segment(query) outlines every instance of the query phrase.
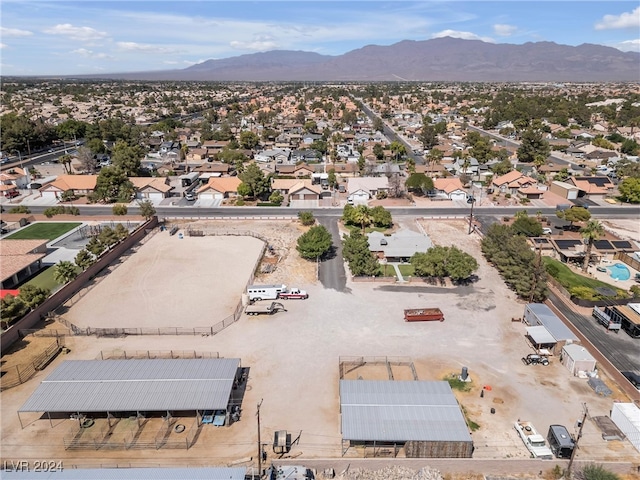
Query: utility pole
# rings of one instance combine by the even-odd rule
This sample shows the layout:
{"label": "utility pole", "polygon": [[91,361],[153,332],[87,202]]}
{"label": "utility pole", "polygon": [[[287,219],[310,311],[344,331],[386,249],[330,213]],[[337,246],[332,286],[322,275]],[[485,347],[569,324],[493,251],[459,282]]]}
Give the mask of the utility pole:
{"label": "utility pole", "polygon": [[583,416],[580,425],[577,437],[576,438],[568,466],[567,471],[566,478],[570,480],[571,478],[571,470],[574,459],[578,449],[578,444],[581,437],[583,428],[588,414],[588,409],[586,405],[587,404],[583,404],[584,410]]}
{"label": "utility pole", "polygon": [[473,231],[473,209],[475,201],[476,201],[474,196],[469,196],[467,200],[467,203],[471,205],[471,207],[469,219],[469,229],[468,234],[471,234]]}
{"label": "utility pole", "polygon": [[262,448],[261,439],[260,416],[260,408],[264,399],[261,399],[257,406],[257,416],[258,438],[258,478],[261,479],[262,477]]}

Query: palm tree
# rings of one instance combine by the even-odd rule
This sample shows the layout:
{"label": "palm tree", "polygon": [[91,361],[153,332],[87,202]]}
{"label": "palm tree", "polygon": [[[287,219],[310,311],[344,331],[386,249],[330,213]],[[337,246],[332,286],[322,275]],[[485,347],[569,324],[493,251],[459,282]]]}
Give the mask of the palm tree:
{"label": "palm tree", "polygon": [[72,160],[72,156],[68,154],[65,154],[60,157],[59,158],[59,162],[63,164],[64,169],[66,174],[71,174],[71,167],[70,167]]}
{"label": "palm tree", "polygon": [[586,273],[590,260],[593,243],[604,235],[605,233],[603,225],[597,220],[590,220],[580,231],[583,238],[587,243],[587,245],[582,271]]}
{"label": "palm tree", "polygon": [[352,217],[354,222],[360,224],[362,229],[362,234],[365,235],[365,228],[371,224],[373,220],[369,207],[365,205],[358,205],[353,211]]}
{"label": "palm tree", "polygon": [[54,267],[53,278],[56,282],[60,284],[64,284],[68,283],[76,278],[78,274],[77,268],[75,264],[69,261],[61,261]]}

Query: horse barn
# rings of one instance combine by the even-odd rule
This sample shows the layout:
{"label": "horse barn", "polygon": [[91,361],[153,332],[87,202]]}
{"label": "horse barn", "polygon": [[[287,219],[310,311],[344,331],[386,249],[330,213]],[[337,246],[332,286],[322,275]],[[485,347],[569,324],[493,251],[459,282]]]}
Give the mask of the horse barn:
{"label": "horse barn", "polygon": [[[127,434],[139,433],[149,419],[161,424],[158,431],[169,430],[176,418],[188,418],[194,432],[203,424],[203,417],[215,414],[221,418],[220,425],[229,424],[234,408],[239,407],[240,398],[235,398],[235,391],[242,381],[242,372],[239,359],[212,358],[155,359],[65,360],[50,375],[46,377],[18,411],[21,426],[25,412],[45,413],[53,428],[52,418],[78,418],[77,438],[92,430],[94,435],[100,432],[111,431],[126,424]],[[95,442],[107,442],[106,438],[91,438]],[[180,433],[186,429],[189,435],[192,429],[182,425]],[[90,428],[95,422],[96,428]]]}
{"label": "horse barn", "polygon": [[350,447],[363,447],[365,456],[397,456],[403,451],[406,458],[471,458],[474,449],[472,439],[464,416],[448,382],[442,381],[340,380],[340,400],[341,426],[344,455]]}

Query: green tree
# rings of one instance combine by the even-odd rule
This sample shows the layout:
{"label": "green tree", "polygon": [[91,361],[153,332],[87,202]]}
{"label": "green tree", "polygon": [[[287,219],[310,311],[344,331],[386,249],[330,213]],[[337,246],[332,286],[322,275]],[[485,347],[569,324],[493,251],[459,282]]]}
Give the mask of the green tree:
{"label": "green tree", "polygon": [[583,467],[581,471],[577,472],[576,476],[578,480],[621,480],[618,475],[606,469],[601,465],[590,464]]}
{"label": "green tree", "polygon": [[376,159],[380,161],[384,159],[384,148],[382,144],[380,143],[376,143],[373,148],[373,152],[376,157]]}
{"label": "green tree", "polygon": [[513,170],[513,166],[511,162],[507,159],[505,159],[496,164],[494,164],[491,168],[491,169],[494,174],[499,176],[508,173]]}
{"label": "green tree", "polygon": [[310,211],[302,211],[298,212],[298,218],[301,224],[305,226],[309,226],[314,224],[316,220],[312,212]]}
{"label": "green tree", "polygon": [[120,237],[114,229],[108,226],[103,227],[98,235],[98,240],[104,245],[108,248],[116,244],[120,241]]}
{"label": "green tree", "polygon": [[546,160],[550,152],[550,147],[548,142],[543,139],[541,132],[530,127],[529,129],[525,130],[521,138],[521,144],[517,151],[519,161],[526,163],[532,163],[539,159]]}
{"label": "green tree", "polygon": [[332,237],[330,232],[322,225],[317,225],[312,227],[298,238],[296,248],[302,258],[313,260],[321,258],[328,253],[332,246]]}
{"label": "green tree", "polygon": [[118,216],[122,216],[127,215],[128,210],[127,205],[123,204],[114,204],[112,208],[112,214]]}
{"label": "green tree", "polygon": [[363,176],[365,168],[366,164],[366,160],[364,156],[361,153],[360,155],[357,162],[359,175]]}
{"label": "green tree", "polygon": [[123,224],[119,223],[115,226],[114,230],[115,234],[119,240],[123,240],[129,236],[129,232]]}
{"label": "green tree", "polygon": [[250,187],[251,191],[249,195],[257,198],[261,198],[268,193],[270,189],[268,180],[262,171],[256,163],[251,163],[246,166],[244,171],[238,175],[241,181]]}
{"label": "green tree", "polygon": [[640,152],[640,145],[634,140],[630,139],[626,139],[622,144],[620,148],[621,153],[632,156],[638,155]]}
{"label": "green tree", "polygon": [[86,250],[92,254],[97,257],[106,250],[106,246],[99,240],[97,236],[92,236],[89,241],[85,246]]}
{"label": "green tree", "polygon": [[572,227],[574,222],[584,222],[590,220],[591,214],[586,208],[582,207],[573,207],[565,210],[558,210],[556,213],[557,217],[569,222]]}
{"label": "green tree", "polygon": [[2,323],[2,328],[7,329],[14,320],[23,316],[27,312],[27,307],[24,302],[19,296],[14,296],[8,293],[0,302],[0,320]]}
{"label": "green tree", "polygon": [[423,146],[423,150],[430,150],[438,144],[436,130],[434,126],[429,124],[423,124],[423,126],[419,138],[419,140]]}
{"label": "green tree", "polygon": [[392,141],[389,147],[393,155],[395,160],[398,161],[405,155],[406,155],[406,146],[401,143],[397,141]]}
{"label": "green tree", "polygon": [[90,266],[96,262],[95,258],[87,249],[83,249],[79,251],[74,260],[75,264],[84,271]]}
{"label": "green tree", "polygon": [[71,170],[72,156],[68,154],[63,154],[65,155],[61,155],[58,159],[58,162],[63,165],[64,170],[66,174],[71,174]]}
{"label": "green tree", "polygon": [[20,299],[28,309],[32,310],[44,302],[48,298],[50,294],[50,290],[45,288],[35,286],[35,285],[26,283],[20,289],[18,296]]}
{"label": "green tree", "polygon": [[237,190],[238,195],[242,197],[243,198],[248,196],[252,194],[251,187],[247,184],[243,182],[238,185]]}
{"label": "green tree", "polygon": [[28,206],[23,205],[19,205],[10,209],[8,213],[15,214],[27,214],[31,213],[31,211]]}
{"label": "green tree", "polygon": [[141,216],[147,221],[156,215],[156,210],[153,204],[150,200],[144,200],[138,202],[139,211]]}
{"label": "green tree", "polygon": [[372,220],[373,224],[377,227],[384,228],[389,228],[393,226],[393,222],[391,212],[387,210],[382,206],[376,206],[370,209],[370,213]]}
{"label": "green tree", "polygon": [[384,130],[384,124],[381,118],[377,117],[375,117],[373,121],[373,129],[374,131],[383,132]]}
{"label": "green tree", "polygon": [[543,232],[543,228],[538,219],[534,218],[528,216],[525,210],[525,215],[517,218],[516,219],[511,226],[513,232],[517,235],[523,235],[529,237],[536,237],[541,236]]}
{"label": "green tree", "polygon": [[141,160],[144,156],[144,152],[140,146],[130,146],[126,141],[118,141],[114,146],[111,157],[112,165],[121,169],[127,177],[137,176],[139,174],[141,167]]}
{"label": "green tree", "polygon": [[582,237],[586,242],[587,247],[586,248],[582,269],[586,274],[591,257],[592,249],[594,242],[601,238],[605,233],[603,225],[597,220],[590,220],[580,231]]}
{"label": "green tree", "polygon": [[245,149],[254,149],[259,143],[260,139],[258,135],[250,131],[244,131],[240,134],[239,141],[241,146]]}
{"label": "green tree", "polygon": [[349,235],[344,235],[342,241],[343,247],[342,251],[343,257],[348,263],[352,276],[374,276],[379,274],[380,268],[379,264],[374,254],[370,251],[367,237],[358,231],[354,231]]}
{"label": "green tree", "polygon": [[423,276],[434,277],[442,279],[448,277],[457,282],[466,280],[478,269],[478,263],[472,256],[454,246],[434,246],[426,252],[417,252],[411,257],[410,261],[415,271],[416,275]]}
{"label": "green tree", "polygon": [[67,261],[60,261],[54,268],[53,275],[53,279],[58,283],[63,285],[68,283],[72,281],[77,277],[78,273],[77,266],[73,262]]}
{"label": "green tree", "polygon": [[434,188],[433,180],[429,177],[428,177],[423,173],[412,173],[407,179],[405,183],[406,188],[410,191],[416,193],[420,193],[424,195],[433,190]]}
{"label": "green tree", "polygon": [[95,190],[92,198],[97,201],[101,201],[107,203],[113,203],[117,201],[124,203],[130,202],[134,195],[134,186],[128,178],[124,170],[117,166],[111,166],[102,168],[97,178]]}
{"label": "green tree", "polygon": [[330,187],[334,189],[337,184],[337,178],[336,174],[335,169],[331,168],[328,172],[328,182]]}
{"label": "green tree", "polygon": [[622,180],[618,186],[620,198],[623,202],[632,203],[640,203],[640,178],[629,177]]}
{"label": "green tree", "polygon": [[283,195],[277,189],[270,194],[269,198],[269,202],[278,206],[280,206],[282,203],[284,199]]}
{"label": "green tree", "polygon": [[370,226],[373,220],[370,208],[365,205],[357,205],[353,210],[350,216],[351,221],[355,224],[360,225],[364,236],[366,227]]}

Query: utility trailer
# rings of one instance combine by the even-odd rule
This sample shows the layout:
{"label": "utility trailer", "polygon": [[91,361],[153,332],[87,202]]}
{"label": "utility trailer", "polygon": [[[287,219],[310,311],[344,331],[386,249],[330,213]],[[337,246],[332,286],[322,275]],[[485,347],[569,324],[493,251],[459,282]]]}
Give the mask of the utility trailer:
{"label": "utility trailer", "polygon": [[444,321],[444,315],[439,308],[420,308],[418,309],[404,309],[404,315],[405,321],[409,322],[420,321]]}
{"label": "utility trailer", "polygon": [[606,311],[601,309],[597,306],[595,306],[592,312],[592,316],[597,319],[598,322],[604,326],[609,330],[616,331],[617,334],[621,328],[621,323],[614,320]]}
{"label": "utility trailer", "polygon": [[251,304],[245,307],[245,314],[253,316],[263,314],[267,314],[271,315],[279,311],[286,311],[286,310],[283,304],[278,302],[270,302],[272,303],[256,304]]}

